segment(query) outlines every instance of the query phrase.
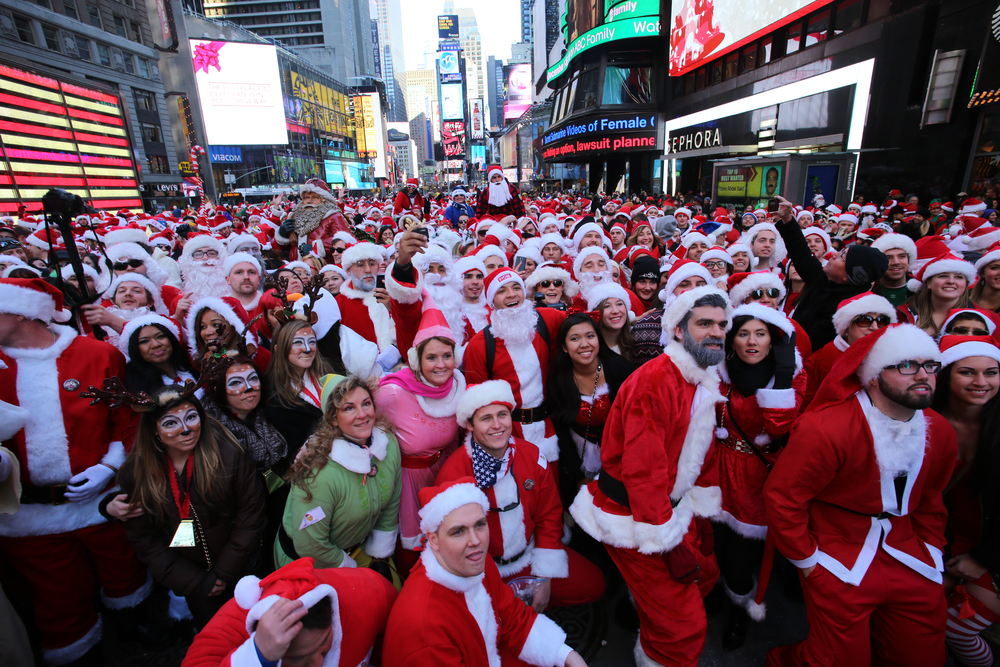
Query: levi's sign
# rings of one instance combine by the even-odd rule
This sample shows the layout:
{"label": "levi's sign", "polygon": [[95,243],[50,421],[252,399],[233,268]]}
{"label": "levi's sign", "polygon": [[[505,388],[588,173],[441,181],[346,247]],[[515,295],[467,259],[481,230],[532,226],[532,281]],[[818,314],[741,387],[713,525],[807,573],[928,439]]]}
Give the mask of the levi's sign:
{"label": "levi's sign", "polygon": [[550,161],[620,151],[654,150],[657,146],[657,128],[656,115],[634,115],[606,116],[582,122],[571,123],[543,135],[543,159]]}

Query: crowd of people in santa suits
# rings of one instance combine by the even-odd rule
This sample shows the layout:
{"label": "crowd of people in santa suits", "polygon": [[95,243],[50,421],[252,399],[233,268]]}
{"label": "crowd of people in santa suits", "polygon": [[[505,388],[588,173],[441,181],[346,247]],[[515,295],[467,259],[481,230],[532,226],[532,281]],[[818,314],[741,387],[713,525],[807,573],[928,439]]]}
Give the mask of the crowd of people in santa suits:
{"label": "crowd of people in santa suits", "polygon": [[152,653],[179,639],[192,642],[183,665],[555,665],[585,665],[545,609],[595,603],[623,579],[629,593],[621,617],[634,619],[636,665],[696,665],[705,646],[708,614],[726,609],[722,648],[735,652],[766,614],[764,598],[771,577],[803,598],[810,629],[804,642],[770,649],[768,665],[939,665],[991,666],[994,654],[980,633],[998,620],[1000,423],[1000,231],[994,211],[977,199],[922,204],[894,190],[882,203],[796,205],[778,197],[777,210],[714,208],[705,200],[524,195],[493,166],[481,194],[456,189],[447,203],[423,195],[412,181],[394,197],[357,199],[311,178],[294,199],[241,207],[206,205],[154,216],[123,211],[78,217],[71,250],[54,228],[26,213],[0,222],[0,658],[4,665],[101,665],[106,625]]}

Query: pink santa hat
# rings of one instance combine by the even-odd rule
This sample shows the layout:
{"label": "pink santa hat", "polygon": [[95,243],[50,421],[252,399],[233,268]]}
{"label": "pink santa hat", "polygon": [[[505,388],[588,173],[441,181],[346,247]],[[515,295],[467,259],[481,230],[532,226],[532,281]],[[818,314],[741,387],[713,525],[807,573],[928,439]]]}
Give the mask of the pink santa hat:
{"label": "pink santa hat", "polygon": [[[454,334],[443,313],[437,306],[430,294],[424,289],[422,296],[422,310],[417,332],[414,337],[412,345],[407,352],[407,359],[410,369],[416,374],[420,374],[420,363],[417,350],[419,345],[425,341],[435,337],[448,339],[453,345],[456,343]],[[461,363],[461,359],[456,359],[456,363]]]}

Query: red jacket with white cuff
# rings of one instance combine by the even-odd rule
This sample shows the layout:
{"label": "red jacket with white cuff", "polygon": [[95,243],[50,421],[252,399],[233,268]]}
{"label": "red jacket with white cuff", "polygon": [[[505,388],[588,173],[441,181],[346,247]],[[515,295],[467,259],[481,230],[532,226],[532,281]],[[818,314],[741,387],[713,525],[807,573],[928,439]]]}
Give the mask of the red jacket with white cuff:
{"label": "red jacket with white cuff", "polygon": [[779,551],[800,569],[819,565],[847,584],[860,585],[879,548],[895,559],[933,582],[942,583],[944,534],[947,515],[942,494],[950,478],[957,454],[956,436],[950,424],[933,410],[920,411],[907,423],[927,444],[906,475],[899,503],[895,480],[880,468],[871,423],[870,410],[876,410],[864,390],[842,402],[802,415],[792,430],[790,440],[764,488],[770,532]]}
{"label": "red jacket with white cuff", "polygon": [[[79,335],[69,327],[53,324],[48,328],[57,338],[49,348],[0,348],[0,359],[9,369],[0,371],[0,401],[27,408],[30,415],[28,422],[11,440],[2,443],[17,455],[21,468],[21,480],[24,487],[45,487],[67,484],[70,478],[100,463],[118,469],[126,458],[125,441],[132,442],[135,416],[127,407],[111,410],[105,402],[93,406],[78,394],[92,385],[100,387],[106,377],[125,377],[125,358],[119,351],[107,343]],[[0,516],[0,537],[10,537],[59,534],[105,522],[97,508],[101,493],[91,501],[66,503],[61,505],[25,503],[16,514]]]}
{"label": "red jacket with white cuff", "polygon": [[594,539],[619,548],[635,549],[644,554],[668,553],[684,539],[695,517],[713,517],[721,510],[721,492],[716,482],[717,466],[714,457],[715,404],[726,401],[719,389],[719,377],[714,367],[702,369],[678,341],[669,343],[662,355],[646,363],[621,386],[606,423],[601,448],[602,471],[624,484],[628,495],[629,507],[617,503],[599,489],[597,480],[581,488],[569,511],[577,522]]}
{"label": "red jacket with white cuff", "polygon": [[[555,483],[547,468],[547,462],[534,445],[519,438],[513,438],[508,460],[500,470],[496,484],[484,491],[492,507],[503,508],[518,503],[516,507],[506,512],[491,511],[488,515],[490,534],[489,554],[492,558],[513,561],[498,567],[501,576],[505,577],[522,572],[530,566],[532,575],[551,578],[564,578],[569,575],[567,554],[561,541],[563,534],[562,506]],[[465,444],[451,455],[438,473],[435,485],[441,485],[450,480],[474,476],[470,436],[466,436]]]}

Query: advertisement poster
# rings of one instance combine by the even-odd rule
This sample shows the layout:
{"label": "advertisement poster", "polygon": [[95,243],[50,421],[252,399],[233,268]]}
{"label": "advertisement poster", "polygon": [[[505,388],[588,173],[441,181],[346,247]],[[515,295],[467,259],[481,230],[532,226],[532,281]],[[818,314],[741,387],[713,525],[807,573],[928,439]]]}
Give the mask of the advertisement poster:
{"label": "advertisement poster", "polygon": [[460,121],[464,120],[464,107],[463,88],[462,84],[441,84],[441,100],[440,107],[442,120],[447,121]]}
{"label": "advertisement poster", "polygon": [[839,165],[811,165],[807,167],[807,172],[804,196],[801,201],[806,205],[812,202],[816,194],[822,194],[827,202],[831,202],[835,200],[839,169]]}
{"label": "advertisement poster", "polygon": [[460,72],[459,53],[454,51],[440,51],[438,59],[438,64],[442,83],[453,83],[462,81],[462,76]]}
{"label": "advertisement poster", "polygon": [[744,199],[747,195],[747,184],[751,177],[752,168],[736,167],[727,167],[719,170],[719,174],[716,192],[716,198],[737,198]]}
{"label": "advertisement poster", "polygon": [[566,42],[568,43],[597,26],[601,16],[601,0],[566,0],[566,9],[564,30],[566,31]]}
{"label": "advertisement poster", "polygon": [[438,15],[438,25],[439,39],[459,39],[459,17],[456,15]]}
{"label": "advertisement poster", "polygon": [[444,155],[447,157],[455,157],[464,156],[465,152],[465,122],[455,121],[453,122],[444,122],[443,127],[443,143]]}
{"label": "advertisement poster", "polygon": [[273,45],[191,39],[190,43],[193,56],[193,65],[209,145],[286,145],[288,140],[276,49]]}
{"label": "advertisement poster", "polygon": [[759,206],[765,206],[768,199],[782,194],[782,177],[784,165],[761,165],[749,168],[750,176],[747,182],[746,197],[757,200]]}
{"label": "advertisement poster", "polygon": [[730,0],[674,0],[671,5],[669,76],[678,76],[690,71],[709,59],[713,59],[752,41],[762,34],[800,18],[813,9],[828,4],[829,0],[773,0],[749,4]]}
{"label": "advertisement poster", "polygon": [[482,98],[473,99],[471,106],[472,110],[471,127],[471,138],[474,140],[483,139],[485,135],[484,118],[484,103]]}
{"label": "advertisement poster", "polygon": [[504,120],[519,118],[532,105],[532,72],[530,64],[518,64],[504,67],[506,84],[506,92],[504,100]]}

